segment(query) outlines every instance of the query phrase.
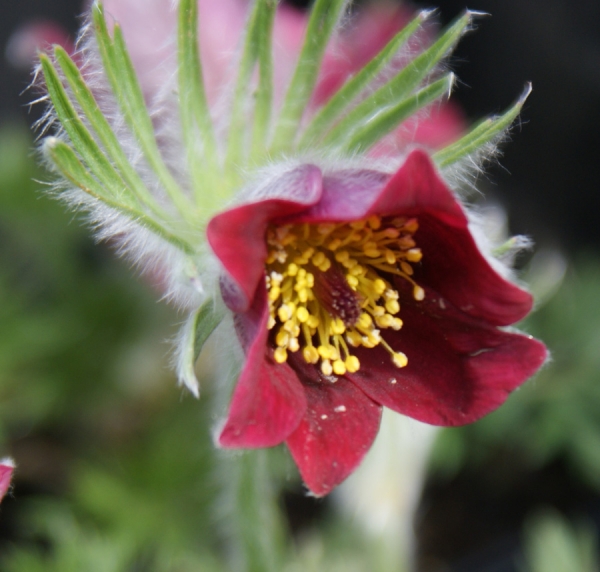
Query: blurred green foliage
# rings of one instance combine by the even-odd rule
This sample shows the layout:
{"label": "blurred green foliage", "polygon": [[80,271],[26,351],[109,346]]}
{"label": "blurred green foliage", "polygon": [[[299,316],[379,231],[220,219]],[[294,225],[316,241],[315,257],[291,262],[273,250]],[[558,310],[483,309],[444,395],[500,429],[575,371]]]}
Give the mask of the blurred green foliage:
{"label": "blurred green foliage", "polygon": [[557,512],[547,509],[543,509],[530,517],[525,525],[524,540],[524,561],[522,567],[523,572],[600,572],[600,562],[598,558],[598,548],[597,535],[593,527],[588,523],[571,524]]}

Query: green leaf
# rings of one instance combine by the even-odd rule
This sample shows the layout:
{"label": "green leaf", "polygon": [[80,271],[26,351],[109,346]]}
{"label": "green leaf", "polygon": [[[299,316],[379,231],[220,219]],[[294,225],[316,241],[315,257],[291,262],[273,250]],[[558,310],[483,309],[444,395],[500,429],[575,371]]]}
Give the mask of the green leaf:
{"label": "green leaf", "polygon": [[260,34],[264,27],[263,20],[266,14],[267,4],[271,4],[271,0],[256,0],[248,22],[246,26],[246,35],[235,88],[230,119],[226,165],[226,170],[237,167],[242,159],[242,153],[248,142],[245,141],[247,119],[251,111],[251,107],[254,102],[253,95],[249,89],[255,65],[258,59],[261,41]]}
{"label": "green leaf", "polygon": [[422,11],[409,23],[380,51],[378,55],[347,81],[329,100],[318,112],[305,131],[299,143],[299,148],[306,148],[319,139],[332,124],[354,100],[385,67],[406,43],[411,36],[432,12],[428,11]]}
{"label": "green leaf", "polygon": [[40,59],[47,88],[58,117],[63,127],[81,156],[102,183],[99,194],[105,201],[109,199],[123,201],[131,205],[137,203],[127,192],[127,187],[119,174],[108,160],[76,112],[64,88],[56,70],[46,55],[41,54]]}
{"label": "green leaf", "polygon": [[120,202],[114,198],[106,195],[105,189],[101,183],[91,175],[87,168],[82,164],[74,150],[70,146],[54,137],[47,137],[44,143],[44,150],[63,176],[91,197],[98,200],[156,234],[180,250],[190,255],[195,253],[194,249],[183,239],[167,230],[154,220],[141,211],[129,205]]}
{"label": "green leaf", "polygon": [[306,32],[305,40],[290,84],[287,91],[276,129],[271,147],[275,152],[288,149],[292,146],[304,112],[312,95],[317,79],[325,49],[337,22],[346,6],[348,0],[316,0],[311,12]]}
{"label": "green leaf", "polygon": [[199,397],[199,383],[195,374],[194,368],[203,347],[210,336],[223,319],[225,312],[223,306],[211,298],[206,301],[187,321],[183,329],[181,341],[182,345],[178,372],[181,382],[192,392],[195,397]]}
{"label": "green leaf", "polygon": [[257,56],[259,68],[259,82],[256,94],[256,101],[254,119],[254,128],[252,140],[252,157],[256,159],[265,151],[267,138],[271,122],[273,99],[273,64],[272,41],[273,26],[277,5],[277,0],[267,0],[264,5],[258,30],[257,45]]}
{"label": "green leaf", "polygon": [[366,122],[380,113],[381,109],[393,105],[400,99],[404,99],[425,79],[427,75],[456,44],[471,21],[473,13],[467,12],[447,29],[443,35],[429,48],[415,58],[393,78],[369,97],[357,106],[341,121],[331,130],[324,140],[324,144],[330,146],[343,146],[356,130],[361,129]]}
{"label": "green leaf", "polygon": [[148,163],[157,175],[165,190],[182,217],[193,225],[197,223],[193,206],[182,191],[164,162],[157,144],[151,119],[146,106],[140,86],[126,48],[122,32],[118,23],[114,25],[113,34],[113,39],[109,36],[102,5],[96,2],[93,7],[92,12],[93,22],[96,33],[97,42],[107,76],[120,107],[143,152]]}
{"label": "green leaf", "polygon": [[[85,82],[77,66],[62,47],[56,46],[54,50],[56,59],[72,92],[80,107],[83,114],[105,149],[106,154],[120,172],[111,174],[118,181],[123,180],[124,190],[132,193],[138,203],[146,206],[163,219],[164,213],[128,160],[115,134],[100,109],[91,91]],[[68,128],[71,124],[76,125],[78,120],[61,114],[60,102],[68,97],[50,61],[44,55],[40,57],[51,97],[63,125],[77,149],[93,171],[98,174],[94,159],[99,160],[105,156],[93,140],[87,154],[83,155],[86,148],[74,139]],[[92,158],[88,157],[91,152]]]}
{"label": "green leaf", "polygon": [[345,146],[344,150],[349,153],[364,152],[386,135],[395,129],[401,122],[437,99],[450,93],[455,76],[451,73],[425,87],[412,96],[405,99],[378,114],[361,129],[357,130]]}
{"label": "green leaf", "polygon": [[[181,0],[179,8],[178,45],[178,64],[179,102],[181,121],[188,157],[188,163],[192,177],[196,201],[200,204],[214,197],[214,193],[207,193],[203,190],[207,187],[206,174],[217,167],[217,145],[203,80],[198,35],[198,2],[194,0]],[[197,137],[199,133],[201,144],[202,161],[198,160]]]}
{"label": "green leaf", "polygon": [[519,114],[525,101],[531,92],[531,84],[528,84],[524,92],[514,105],[510,108],[502,115],[485,119],[480,122],[468,133],[460,139],[434,154],[433,157],[438,166],[442,168],[446,167],[475,152],[485,145],[501,135],[513,122]]}

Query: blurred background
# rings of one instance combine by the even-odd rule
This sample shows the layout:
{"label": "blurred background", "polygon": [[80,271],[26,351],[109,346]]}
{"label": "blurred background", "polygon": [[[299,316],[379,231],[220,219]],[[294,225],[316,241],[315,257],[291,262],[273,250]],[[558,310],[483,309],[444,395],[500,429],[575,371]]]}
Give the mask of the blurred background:
{"label": "blurred background", "polygon": [[[39,95],[30,90],[33,36],[68,45],[74,41],[82,7],[81,0],[26,0],[0,3],[0,431],[0,453],[14,456],[18,467],[12,492],[0,506],[0,569],[9,572],[61,571],[167,571],[226,570],[226,527],[221,525],[217,475],[212,468],[210,372],[206,372],[206,391],[199,403],[177,388],[168,361],[169,341],[180,318],[104,244],[94,244],[80,220],[42,192],[49,176],[37,165],[30,127],[43,110],[27,106]],[[480,182],[496,220],[507,212],[511,232],[532,236],[537,247],[519,260],[520,270],[538,296],[538,311],[519,326],[548,343],[553,361],[494,414],[466,428],[441,430],[422,444],[425,473],[395,472],[386,477],[413,497],[424,488],[416,509],[414,561],[419,572],[590,571],[599,570],[600,480],[600,233],[597,220],[600,209],[600,4],[595,0],[438,1],[440,24],[448,23],[466,7],[493,14],[478,21],[477,31],[465,36],[450,62],[460,79],[454,98],[470,121],[506,108],[531,80],[534,89],[498,165],[492,165]],[[275,452],[271,460],[280,479],[281,503],[293,541],[287,544],[286,570],[402,570],[408,557],[381,547],[393,541],[365,529],[359,509],[349,518],[347,493],[319,501],[305,497],[285,452]],[[421,428],[405,429],[418,442]],[[373,480],[365,486],[376,489],[382,484]],[[418,480],[408,488],[401,479]]]}

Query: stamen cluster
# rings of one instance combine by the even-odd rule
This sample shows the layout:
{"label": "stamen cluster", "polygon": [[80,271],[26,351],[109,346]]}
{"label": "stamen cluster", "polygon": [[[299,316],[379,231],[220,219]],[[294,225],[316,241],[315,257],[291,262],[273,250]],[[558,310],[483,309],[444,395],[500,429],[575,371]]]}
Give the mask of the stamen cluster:
{"label": "stamen cluster", "polygon": [[399,294],[390,281],[392,275],[399,276],[413,285],[413,298],[418,301],[423,300],[425,292],[413,279],[413,264],[421,261],[422,254],[413,237],[418,228],[418,219],[402,217],[382,217],[374,215],[367,219],[346,223],[296,224],[268,227],[266,239],[269,251],[266,263],[266,277],[270,314],[269,326],[275,346],[274,358],[279,364],[288,360],[288,352],[301,351],[306,363],[320,364],[321,373],[328,376],[356,372],[361,367],[358,358],[350,352],[350,347],[373,348],[380,345],[390,353],[393,363],[400,369],[409,363],[406,355],[391,348],[381,335],[382,329],[400,330],[404,324],[398,316],[400,309]]}

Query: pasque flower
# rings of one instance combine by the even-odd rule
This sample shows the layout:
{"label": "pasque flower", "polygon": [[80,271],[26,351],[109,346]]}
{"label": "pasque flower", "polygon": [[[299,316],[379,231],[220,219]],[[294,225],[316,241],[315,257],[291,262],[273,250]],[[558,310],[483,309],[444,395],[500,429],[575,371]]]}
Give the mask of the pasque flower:
{"label": "pasque flower", "polygon": [[246,352],[246,361],[233,397],[230,413],[218,440],[226,447],[265,447],[285,441],[309,489],[318,496],[327,493],[356,467],[376,436],[383,406],[427,423],[452,426],[472,422],[496,408],[545,361],[545,347],[531,337],[498,329],[522,319],[531,309],[531,296],[496,273],[481,253],[469,231],[467,215],[437,173],[426,153],[414,150],[396,173],[390,176],[377,171],[345,170],[326,174],[309,164],[288,173],[278,184],[287,187],[296,200],[268,199],[235,208],[213,217],[208,227],[208,240],[228,273],[223,289],[225,301],[236,314],[236,325]]}
{"label": "pasque flower", "polygon": [[452,108],[438,101],[452,89],[453,75],[441,73],[439,64],[473,21],[473,13],[464,14],[435,40],[425,27],[430,11],[411,18],[396,7],[367,8],[339,32],[337,25],[346,8],[345,0],[317,0],[310,17],[269,0],[257,0],[252,5],[236,0],[180,0],[177,17],[168,0],[107,2],[106,11],[124,24],[108,25],[103,6],[94,3],[90,25],[80,41],[80,70],[59,47],[54,60],[42,55],[42,68],[52,106],[48,123],[59,122],[57,133],[45,141],[44,150],[51,164],[69,183],[61,196],[90,213],[101,238],[112,237],[141,266],[163,275],[167,294],[189,313],[178,347],[180,380],[198,394],[193,364],[203,343],[224,318],[231,317],[245,357],[218,440],[221,447],[267,447],[286,442],[308,488],[316,495],[326,494],[357,467],[376,435],[383,406],[434,425],[457,425],[474,421],[499,406],[509,394],[540,367],[546,355],[543,344],[506,328],[531,311],[531,295],[510,280],[510,272],[481,239],[468,210],[455,190],[476,170],[517,115],[524,97],[501,116],[484,120],[457,140],[463,125]]}

